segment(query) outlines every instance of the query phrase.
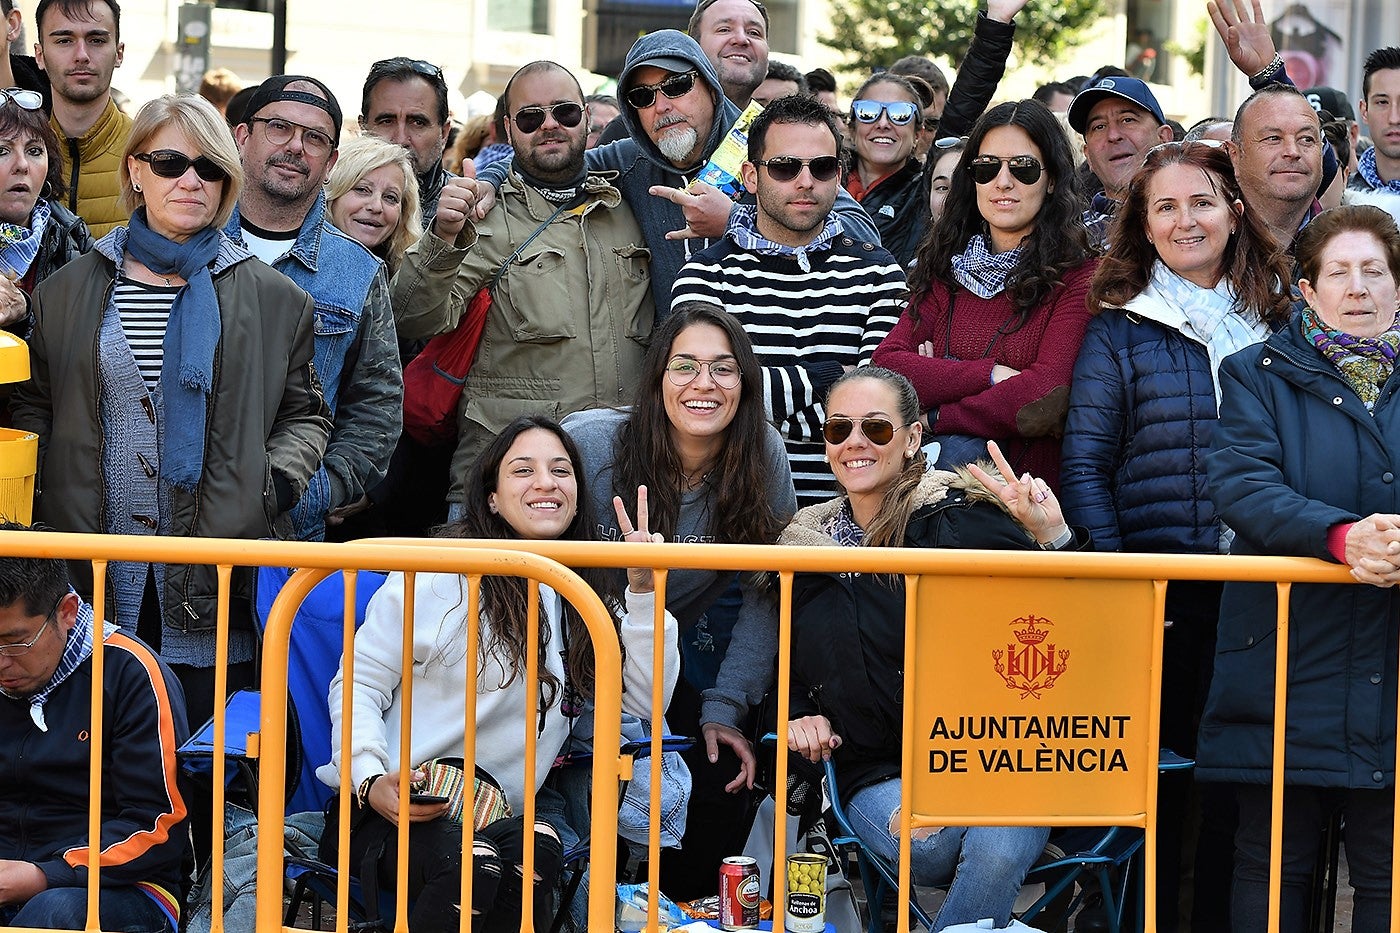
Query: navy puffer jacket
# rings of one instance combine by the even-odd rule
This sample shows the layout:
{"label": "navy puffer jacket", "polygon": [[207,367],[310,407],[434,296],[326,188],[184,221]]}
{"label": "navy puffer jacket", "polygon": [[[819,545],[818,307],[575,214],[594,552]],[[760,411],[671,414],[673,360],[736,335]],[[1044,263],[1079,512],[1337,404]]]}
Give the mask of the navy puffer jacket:
{"label": "navy puffer jacket", "polygon": [[1074,370],[1063,450],[1061,497],[1067,522],[1088,527],[1098,549],[1161,553],[1218,553],[1223,529],[1208,496],[1204,457],[1209,448],[1218,412],[1206,347],[1171,326],[1130,311],[1108,308],[1090,322]]}
{"label": "navy puffer jacket", "polygon": [[[1400,513],[1400,372],[1392,373],[1371,413],[1339,373],[1301,333],[1296,315],[1285,331],[1228,358],[1220,368],[1223,394],[1221,417],[1207,463],[1213,501],[1236,535],[1231,553],[1313,557],[1336,562],[1326,543],[1329,528],[1375,513]],[[1378,789],[1394,786],[1397,648],[1400,637],[1400,591],[1355,584],[1297,584],[1291,589],[1288,669],[1289,679],[1284,782],[1308,786]],[[1276,637],[1275,586],[1271,583],[1225,583],[1212,684],[1202,721],[1195,774],[1201,780],[1268,784],[1270,775]]]}

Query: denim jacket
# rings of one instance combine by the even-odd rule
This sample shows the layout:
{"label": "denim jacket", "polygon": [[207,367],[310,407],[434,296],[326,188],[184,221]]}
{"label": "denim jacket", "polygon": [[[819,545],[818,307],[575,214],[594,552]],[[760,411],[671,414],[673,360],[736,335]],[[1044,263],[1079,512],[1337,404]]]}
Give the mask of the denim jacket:
{"label": "denim jacket", "polygon": [[[291,513],[297,540],[323,540],[327,513],[359,499],[382,478],[402,426],[402,374],[384,264],[329,222],[324,193],[311,206],[291,250],[273,266],[314,297],[315,306],[315,364],[335,424],[323,461]],[[224,231],[231,239],[243,243],[237,207]]]}

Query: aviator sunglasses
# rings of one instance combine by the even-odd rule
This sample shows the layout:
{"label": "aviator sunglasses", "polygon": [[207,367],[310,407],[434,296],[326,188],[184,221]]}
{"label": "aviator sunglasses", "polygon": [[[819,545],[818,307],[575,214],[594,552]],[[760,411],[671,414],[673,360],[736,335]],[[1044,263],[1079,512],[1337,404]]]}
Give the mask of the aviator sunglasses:
{"label": "aviator sunglasses", "polygon": [[228,176],[224,169],[207,157],[202,155],[192,159],[185,154],[174,150],[162,150],[146,153],[136,153],[135,158],[150,165],[152,171],[158,176],[169,179],[179,179],[193,166],[199,178],[206,182],[220,182],[226,180]]}
{"label": "aviator sunglasses", "polygon": [[852,419],[843,417],[832,417],[825,421],[822,428],[823,436],[827,443],[837,445],[846,441],[852,433],[854,426],[858,423],[865,438],[877,446],[886,446],[893,438],[895,430],[908,426],[904,425],[895,426],[891,421],[881,418]]}
{"label": "aviator sunglasses", "polygon": [[883,113],[891,123],[897,126],[903,126],[912,121],[918,111],[917,105],[910,102],[889,102],[862,99],[852,102],[851,114],[859,122],[869,124],[877,123]]}
{"label": "aviator sunglasses", "polygon": [[1031,155],[1022,155],[1006,158],[988,155],[982,155],[974,159],[969,166],[971,176],[977,185],[987,185],[1000,175],[1002,164],[1006,164],[1014,178],[1023,184],[1030,185],[1034,184],[1040,179],[1043,169],[1042,163]]}
{"label": "aviator sunglasses", "polygon": [[814,180],[820,182],[830,181],[840,172],[840,161],[837,156],[829,155],[804,160],[793,157],[778,157],[766,160],[756,160],[754,164],[766,167],[771,178],[778,182],[790,182],[797,178],[803,166],[807,166]]}
{"label": "aviator sunglasses", "polygon": [[522,108],[515,114],[512,120],[520,132],[528,134],[534,133],[542,127],[548,113],[561,127],[572,128],[579,126],[583,116],[583,109],[580,104],[572,102],[563,102],[548,106],[530,106]]}
{"label": "aviator sunglasses", "polygon": [[669,99],[675,99],[685,96],[694,88],[698,75],[697,71],[693,70],[685,73],[674,75],[658,83],[639,85],[626,92],[625,97],[628,104],[639,110],[653,106],[658,90]]}

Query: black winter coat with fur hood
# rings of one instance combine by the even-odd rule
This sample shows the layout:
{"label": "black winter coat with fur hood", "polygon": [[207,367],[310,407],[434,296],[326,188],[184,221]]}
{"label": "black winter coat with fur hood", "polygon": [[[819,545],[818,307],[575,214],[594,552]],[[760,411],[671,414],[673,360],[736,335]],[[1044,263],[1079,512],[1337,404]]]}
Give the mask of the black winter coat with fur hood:
{"label": "black winter coat with fur hood", "polygon": [[[856,790],[899,775],[902,750],[905,587],[902,577],[853,573],[804,573],[795,577],[793,599],[793,644],[790,717],[824,714],[843,743],[834,751],[840,792],[846,800]],[[904,547],[947,548],[1039,550],[1037,543],[990,492],[967,473],[936,471],[928,473],[915,492],[916,505],[907,526]],[[778,541],[784,545],[835,546],[825,527],[844,505],[844,497],[799,510]],[[1077,530],[1075,546],[1081,546],[1087,537]]]}

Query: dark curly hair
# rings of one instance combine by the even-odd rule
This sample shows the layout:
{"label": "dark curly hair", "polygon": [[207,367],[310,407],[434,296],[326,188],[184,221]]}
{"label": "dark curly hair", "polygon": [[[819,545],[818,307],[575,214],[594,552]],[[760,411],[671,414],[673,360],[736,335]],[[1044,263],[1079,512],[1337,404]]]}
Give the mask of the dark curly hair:
{"label": "dark curly hair", "polygon": [[973,126],[950,187],[942,219],[928,230],[916,253],[916,264],[911,272],[909,312],[917,323],[917,308],[935,281],[944,282],[950,290],[958,288],[952,272],[952,258],[963,252],[974,235],[986,234],[987,226],[977,205],[976,188],[968,166],[981,152],[982,141],[992,129],[1011,125],[1023,129],[1038,149],[1049,180],[1043,204],[1036,216],[1033,231],[1023,240],[1023,251],[1005,286],[1023,323],[1060,282],[1065,272],[1085,261],[1091,254],[1082,216],[1084,206],[1067,137],[1054,115],[1040,102],[1029,99],[1001,104],[984,113]]}
{"label": "dark curly hair", "polygon": [[[1146,288],[1159,255],[1147,236],[1148,199],[1151,181],[1167,165],[1184,165],[1201,170],[1228,206],[1244,202],[1230,159],[1223,148],[1198,141],[1165,143],[1150,149],[1141,169],[1135,174],[1110,228],[1108,249],[1092,279],[1088,301],[1095,313],[1105,307],[1121,307]],[[1221,260],[1222,276],[1229,281],[1243,311],[1272,326],[1287,319],[1289,312],[1291,271],[1284,251],[1255,212],[1244,210],[1238,219],[1238,230],[1228,238]]]}
{"label": "dark curly hair", "polygon": [[[577,511],[559,540],[590,541],[599,539],[578,450],[572,438],[553,420],[536,414],[516,418],[488,445],[469,470],[465,486],[462,518],[435,530],[436,537],[508,540],[520,537],[504,518],[489,508],[490,495],[497,489],[500,467],[512,445],[522,434],[535,429],[547,431],[560,440],[573,468],[577,486]],[[528,640],[527,580],[520,577],[483,576],[481,585],[479,613],[490,622],[490,634],[481,641],[479,659],[496,658],[507,672],[506,685],[525,672]],[[591,638],[580,613],[565,600],[563,625],[567,640],[566,663],[571,686],[585,699],[593,696],[594,662]],[[615,617],[622,604],[617,578],[604,568],[572,568],[589,584]],[[538,669],[540,679],[539,710],[541,715],[555,703],[562,686],[545,664],[550,651],[547,629],[540,631]],[[461,598],[466,599],[465,578]]]}

